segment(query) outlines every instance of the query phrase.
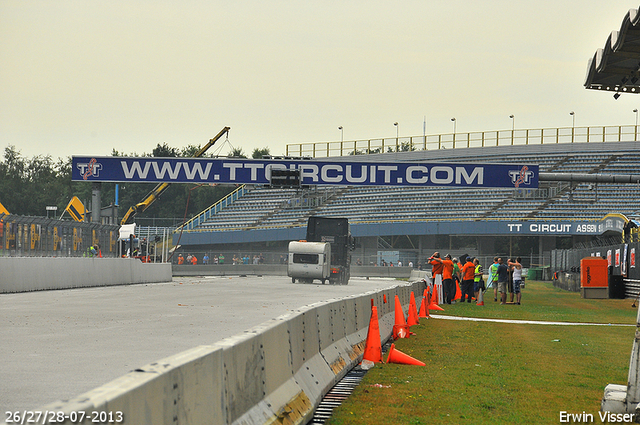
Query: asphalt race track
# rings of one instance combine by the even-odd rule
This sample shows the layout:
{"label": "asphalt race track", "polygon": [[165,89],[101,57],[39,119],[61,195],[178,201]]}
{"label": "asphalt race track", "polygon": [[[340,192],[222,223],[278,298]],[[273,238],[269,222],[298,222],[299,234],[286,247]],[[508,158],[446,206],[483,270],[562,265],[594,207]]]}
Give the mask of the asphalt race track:
{"label": "asphalt race track", "polygon": [[352,278],[349,285],[292,284],[288,277],[251,277],[177,277],[168,283],[119,286],[7,294],[0,294],[0,333],[3,337],[0,348],[0,412],[33,410],[55,401],[72,398],[125,374],[134,369],[200,345],[208,345],[308,304],[394,286],[401,282],[389,279]]}

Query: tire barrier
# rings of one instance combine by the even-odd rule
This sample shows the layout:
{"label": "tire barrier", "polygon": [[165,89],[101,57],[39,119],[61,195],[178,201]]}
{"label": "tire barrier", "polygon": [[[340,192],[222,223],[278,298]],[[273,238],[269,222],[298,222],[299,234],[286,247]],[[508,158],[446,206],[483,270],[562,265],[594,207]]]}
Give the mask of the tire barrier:
{"label": "tire barrier", "polygon": [[[176,423],[185,424],[245,425],[286,423],[303,424],[310,420],[322,397],[362,359],[371,312],[372,300],[378,311],[381,341],[385,341],[391,336],[394,320],[394,309],[390,301],[399,296],[404,308],[408,310],[411,291],[421,297],[426,284],[421,280],[413,283],[402,284],[379,291],[308,305],[212,345],[197,347],[137,369],[100,387],[67,401],[52,403],[37,410],[62,413],[68,417],[74,412],[105,412],[112,415],[119,414],[124,424],[147,425]],[[73,423],[90,423],[91,416],[83,422],[76,419]]]}

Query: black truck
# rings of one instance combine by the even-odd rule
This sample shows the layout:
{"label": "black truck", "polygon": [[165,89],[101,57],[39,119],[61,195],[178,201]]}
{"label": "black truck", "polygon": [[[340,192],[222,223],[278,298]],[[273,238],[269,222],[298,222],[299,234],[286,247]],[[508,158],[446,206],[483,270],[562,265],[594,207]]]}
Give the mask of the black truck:
{"label": "black truck", "polygon": [[339,284],[344,285],[348,284],[350,276],[351,253],[355,248],[355,240],[351,235],[350,226],[347,218],[339,218],[312,216],[308,219],[306,242],[321,242],[330,243],[331,247],[330,273],[329,280],[330,284]]}

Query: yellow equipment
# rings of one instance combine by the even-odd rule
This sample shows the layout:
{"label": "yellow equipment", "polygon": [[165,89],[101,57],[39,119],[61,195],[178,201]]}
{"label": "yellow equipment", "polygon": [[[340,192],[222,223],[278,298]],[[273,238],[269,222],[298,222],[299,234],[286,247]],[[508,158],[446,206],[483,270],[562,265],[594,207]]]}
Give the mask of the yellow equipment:
{"label": "yellow equipment", "polygon": [[[144,211],[169,187],[170,183],[160,183],[150,192],[149,192],[141,202],[131,207],[124,216],[121,221],[121,225],[131,224],[136,214]],[[230,130],[230,127],[225,127],[192,157],[200,157],[224,135]]]}

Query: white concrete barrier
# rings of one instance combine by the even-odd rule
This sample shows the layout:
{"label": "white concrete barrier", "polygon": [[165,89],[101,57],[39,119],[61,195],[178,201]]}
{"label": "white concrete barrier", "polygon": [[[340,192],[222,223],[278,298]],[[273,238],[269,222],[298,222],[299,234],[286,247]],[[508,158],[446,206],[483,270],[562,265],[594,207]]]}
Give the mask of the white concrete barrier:
{"label": "white concrete barrier", "polygon": [[139,260],[127,258],[35,257],[0,257],[0,293],[5,293],[101,286],[147,283],[168,282],[172,280],[171,264],[167,263],[143,263]]}
{"label": "white concrete barrier", "polygon": [[[386,341],[391,335],[395,313],[394,298],[398,294],[406,314],[412,290],[418,297],[426,286],[420,281],[409,284],[403,284],[381,291],[313,304],[271,320],[211,346],[201,346],[145,366],[111,382],[66,402],[53,403],[36,410],[42,411],[63,412],[66,416],[79,411],[115,416],[124,420],[119,423],[135,425],[179,424],[247,425],[280,423],[303,424],[313,417],[313,412],[325,394],[362,358],[371,312],[371,298],[378,308],[381,340]],[[92,417],[87,417],[84,421],[72,420],[39,423],[91,423]]]}
{"label": "white concrete barrier", "polygon": [[640,421],[640,309],[638,309],[636,324],[636,329],[631,352],[628,376],[627,385],[613,384],[608,384],[605,388],[604,394],[601,403],[601,411],[617,414],[632,414],[634,423]]}

